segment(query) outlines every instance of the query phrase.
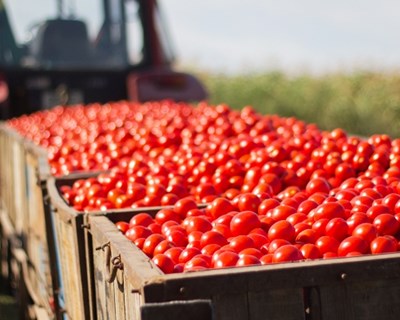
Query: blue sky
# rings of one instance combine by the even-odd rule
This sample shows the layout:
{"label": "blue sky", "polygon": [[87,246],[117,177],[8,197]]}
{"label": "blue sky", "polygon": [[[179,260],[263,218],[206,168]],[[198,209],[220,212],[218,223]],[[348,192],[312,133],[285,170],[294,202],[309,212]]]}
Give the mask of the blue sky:
{"label": "blue sky", "polygon": [[242,72],[277,68],[295,72],[306,71],[315,73],[364,68],[386,70],[398,70],[400,66],[400,37],[398,31],[400,27],[400,2],[393,0],[346,0],[327,1],[315,0],[288,0],[272,1],[249,0],[245,1],[235,0],[204,0],[200,1],[160,0],[169,25],[169,30],[175,45],[179,61],[182,65],[193,65],[200,68],[222,72]]}

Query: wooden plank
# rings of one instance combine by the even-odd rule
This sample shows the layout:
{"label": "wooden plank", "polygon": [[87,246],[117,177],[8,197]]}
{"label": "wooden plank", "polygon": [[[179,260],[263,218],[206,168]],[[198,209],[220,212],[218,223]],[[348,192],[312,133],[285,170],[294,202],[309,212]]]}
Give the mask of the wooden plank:
{"label": "wooden plank", "polygon": [[151,320],[155,319],[160,320],[173,320],[180,319],[201,320],[205,320],[222,319],[217,316],[214,318],[211,302],[207,300],[196,300],[192,301],[174,301],[161,303],[157,303],[147,304],[141,307],[141,316],[142,320]]}
{"label": "wooden plank", "polygon": [[249,319],[256,320],[261,320],[267,318],[270,320],[289,320],[296,319],[300,320],[305,319],[305,314],[303,290],[302,288],[281,289],[275,289],[257,292],[248,291],[248,305]]}

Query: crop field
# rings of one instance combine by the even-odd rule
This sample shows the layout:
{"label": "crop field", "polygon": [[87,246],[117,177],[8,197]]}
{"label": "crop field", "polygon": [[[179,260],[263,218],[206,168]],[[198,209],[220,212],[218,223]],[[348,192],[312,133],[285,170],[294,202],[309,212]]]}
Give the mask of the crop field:
{"label": "crop field", "polygon": [[387,134],[394,138],[400,137],[400,126],[397,125],[400,119],[400,73],[379,73],[358,71],[350,74],[340,73],[319,76],[303,75],[291,76],[278,71],[255,74],[229,76],[225,75],[206,73],[197,74],[206,85],[212,103],[226,103],[234,108],[241,108],[249,104],[263,114],[277,114],[283,116],[294,116],[307,122],[316,123],[320,128],[329,130],[340,127],[353,134],[368,136],[375,133]]}

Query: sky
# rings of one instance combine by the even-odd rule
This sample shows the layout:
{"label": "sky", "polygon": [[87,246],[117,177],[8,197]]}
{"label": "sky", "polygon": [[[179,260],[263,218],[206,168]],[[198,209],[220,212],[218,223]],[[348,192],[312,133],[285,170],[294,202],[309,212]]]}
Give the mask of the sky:
{"label": "sky", "polygon": [[400,0],[340,0],[332,1],[310,0],[282,0],[278,1],[262,0],[194,0],[190,1],[172,0],[159,0],[164,11],[179,62],[184,65],[190,65],[198,68],[223,72],[244,72],[271,69],[281,69],[294,72],[303,71],[319,73],[359,69],[400,70]]}
{"label": "sky", "polygon": [[[400,71],[400,0],[337,0],[333,1],[313,0],[203,0],[159,0],[176,53],[178,65],[209,71],[228,73],[239,73],[279,69],[290,72],[301,72],[322,73],[356,69],[393,70]],[[16,20],[21,31],[27,29],[28,20],[39,20],[45,12],[55,12],[56,0],[35,0],[36,5],[32,8],[32,0],[4,0],[11,6],[18,8],[20,15]],[[99,0],[63,0],[72,8],[86,7],[91,17],[100,17],[100,13],[94,9]]]}

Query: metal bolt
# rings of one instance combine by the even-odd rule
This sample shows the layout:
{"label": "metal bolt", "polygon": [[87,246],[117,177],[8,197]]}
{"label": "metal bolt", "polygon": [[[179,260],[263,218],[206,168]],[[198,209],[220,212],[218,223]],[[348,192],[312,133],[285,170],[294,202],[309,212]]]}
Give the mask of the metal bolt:
{"label": "metal bolt", "polygon": [[346,280],[347,276],[347,274],[346,273],[342,273],[340,277],[341,277],[342,280]]}

